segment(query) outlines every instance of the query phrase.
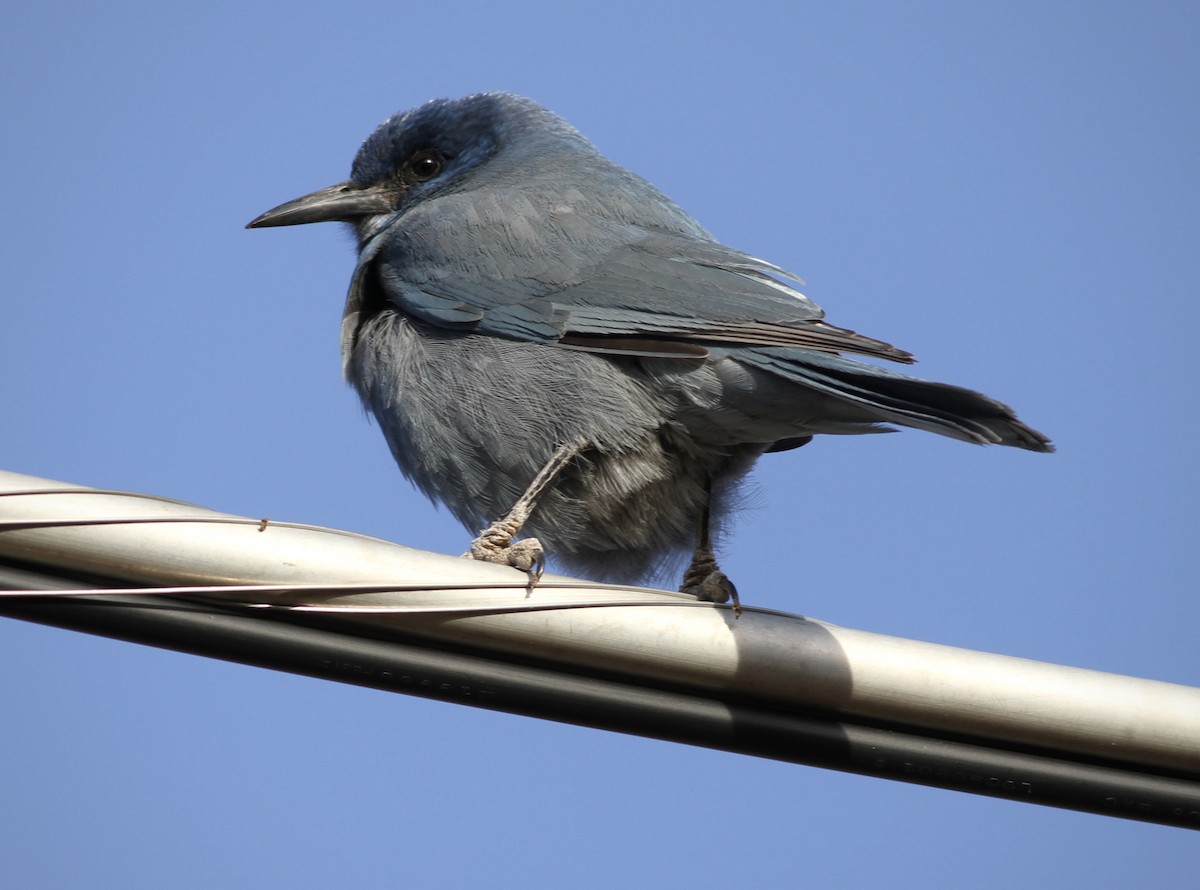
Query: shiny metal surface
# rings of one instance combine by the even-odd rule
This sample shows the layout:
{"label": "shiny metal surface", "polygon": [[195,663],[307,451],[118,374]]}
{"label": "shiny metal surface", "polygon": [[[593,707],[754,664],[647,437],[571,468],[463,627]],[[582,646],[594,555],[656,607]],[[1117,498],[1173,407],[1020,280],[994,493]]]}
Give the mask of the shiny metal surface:
{"label": "shiny metal surface", "polygon": [[[873,634],[784,613],[747,608],[739,620],[727,608],[694,601],[678,593],[592,584],[548,575],[531,595],[516,570],[411,549],[342,532],[237,517],[163,499],[88,489],[0,471],[0,554],[33,566],[53,566],[147,585],[193,588],[180,593],[331,613],[338,621],[525,656],[744,701],[824,711],[1200,774],[1200,689]],[[221,591],[195,591],[208,585],[239,586]]]}

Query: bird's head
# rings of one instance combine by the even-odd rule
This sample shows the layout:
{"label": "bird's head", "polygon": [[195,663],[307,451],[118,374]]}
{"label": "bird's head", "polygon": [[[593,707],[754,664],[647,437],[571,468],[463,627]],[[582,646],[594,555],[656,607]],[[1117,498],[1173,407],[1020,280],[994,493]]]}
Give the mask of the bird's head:
{"label": "bird's head", "polygon": [[589,153],[595,151],[571,125],[527,99],[504,93],[482,93],[455,100],[435,100],[387,119],[365,142],[354,159],[350,179],[277,206],[248,223],[248,228],[294,225],[325,221],[353,223],[362,242],[379,228],[385,218],[438,194],[464,190],[484,171],[503,179],[505,167],[512,165],[532,169],[521,161],[553,148]]}

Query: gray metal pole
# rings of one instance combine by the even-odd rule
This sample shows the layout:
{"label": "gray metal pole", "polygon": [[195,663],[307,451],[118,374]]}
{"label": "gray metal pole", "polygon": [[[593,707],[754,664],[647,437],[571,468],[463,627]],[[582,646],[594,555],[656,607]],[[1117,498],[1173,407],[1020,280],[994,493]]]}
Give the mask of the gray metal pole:
{"label": "gray metal pole", "polygon": [[[418,551],[327,529],[250,520],[161,499],[85,488],[0,472],[0,561],[29,574],[9,576],[8,586],[26,590],[67,585],[72,577],[102,578],[113,586],[167,586],[175,595],[227,599],[227,606],[156,599],[163,609],[131,609],[129,600],[0,600],[0,612],[221,657],[418,694],[431,694],[428,686],[379,678],[420,675],[399,663],[430,658],[451,659],[430,676],[463,673],[461,700],[466,703],[876,775],[1200,828],[1200,689],[869,634],[787,614],[749,609],[737,620],[727,610],[667,592],[599,585],[548,576],[531,596],[513,570]],[[240,648],[235,642],[266,634],[276,649]],[[497,675],[498,664],[506,670],[505,694],[483,694]],[[300,655],[317,640],[332,657],[316,661]],[[265,661],[254,652],[277,652],[282,638],[291,657]],[[374,665],[338,673],[331,665]]]}

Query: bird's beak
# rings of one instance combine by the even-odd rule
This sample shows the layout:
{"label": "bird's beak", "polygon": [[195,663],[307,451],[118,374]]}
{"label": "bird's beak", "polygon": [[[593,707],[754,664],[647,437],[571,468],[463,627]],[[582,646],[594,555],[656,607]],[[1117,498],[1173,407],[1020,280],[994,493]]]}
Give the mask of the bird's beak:
{"label": "bird's beak", "polygon": [[268,210],[247,224],[247,228],[286,226],[326,221],[339,221],[350,222],[362,217],[391,212],[395,207],[396,196],[394,190],[373,186],[362,188],[347,181],[311,193]]}

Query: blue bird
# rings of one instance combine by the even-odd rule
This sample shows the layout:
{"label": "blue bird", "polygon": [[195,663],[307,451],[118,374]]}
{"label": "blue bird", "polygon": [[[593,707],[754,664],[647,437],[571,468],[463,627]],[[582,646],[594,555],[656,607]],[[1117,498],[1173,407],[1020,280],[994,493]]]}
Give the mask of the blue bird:
{"label": "blue bird", "polygon": [[890,432],[888,424],[921,429],[973,443],[1007,445],[1044,453],[1053,450],[1047,438],[1018,420],[1008,406],[968,389],[906,377],[847,355],[911,363],[909,352],[825,322],[823,310],[796,290],[791,272],[720,243],[652,184],[603,157],[574,127],[530,100],[498,92],[452,100],[436,100],[388,119],[362,144],[348,180],[276,207],[249,223],[249,228],[341,220],[353,226],[359,250],[340,331],[344,373],[375,417],[401,470],[428,498],[446,505],[468,529],[484,528],[468,555],[520,567],[536,582],[547,551],[570,570],[601,580],[634,583],[675,571],[691,552],[681,589],[712,602],[737,601],[737,589],[717,565],[713,542],[730,515],[735,489],[761,455],[803,446],[815,435]]}

